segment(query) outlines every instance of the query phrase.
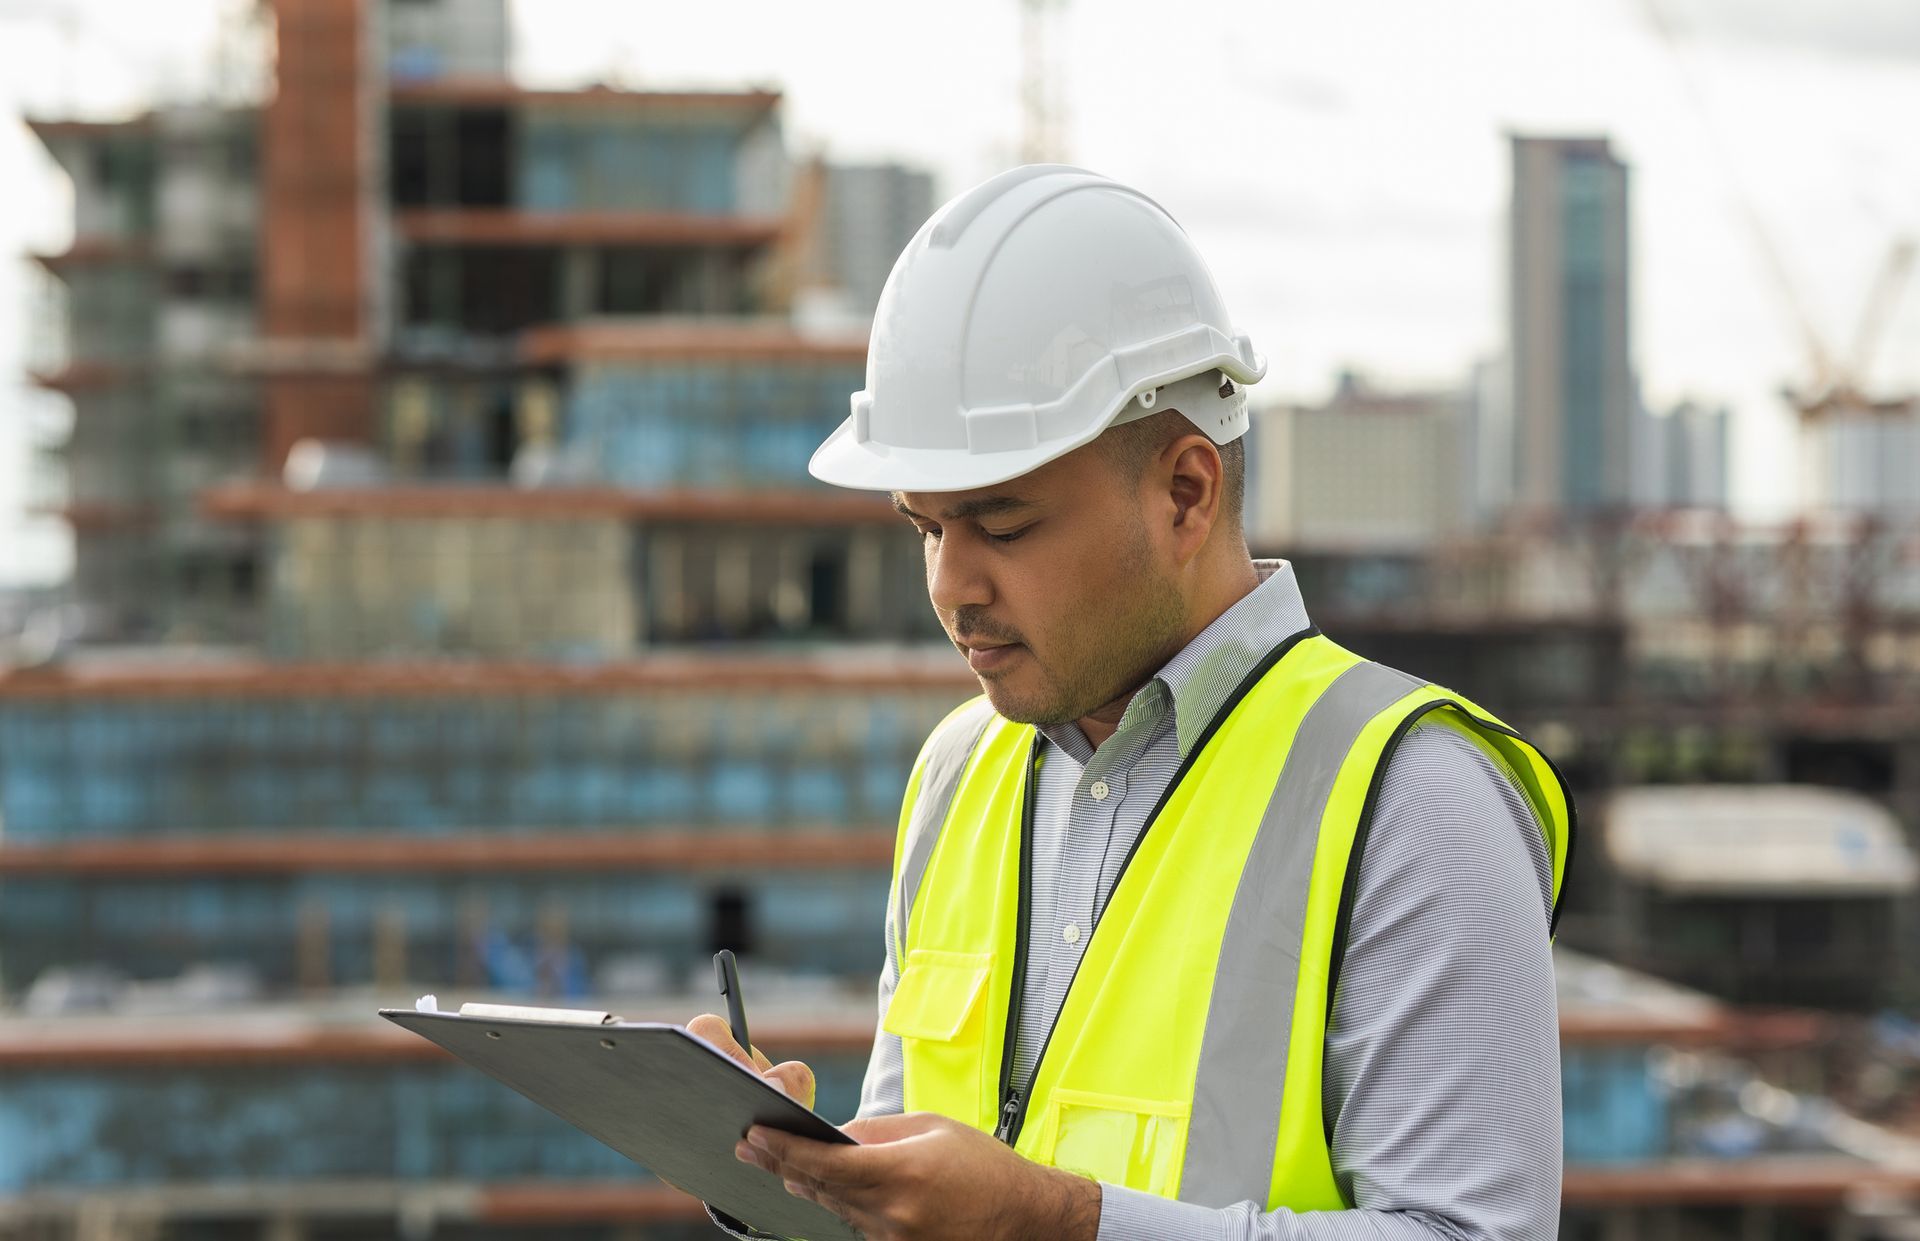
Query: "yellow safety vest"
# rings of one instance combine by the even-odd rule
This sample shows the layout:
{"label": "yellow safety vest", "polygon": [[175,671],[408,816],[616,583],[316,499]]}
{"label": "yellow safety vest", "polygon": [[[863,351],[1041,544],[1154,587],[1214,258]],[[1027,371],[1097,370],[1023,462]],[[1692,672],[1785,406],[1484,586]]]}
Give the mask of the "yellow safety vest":
{"label": "yellow safety vest", "polygon": [[1324,1039],[1361,853],[1386,760],[1409,727],[1428,716],[1454,724],[1514,778],[1533,810],[1553,861],[1553,927],[1574,830],[1574,812],[1560,773],[1533,745],[1459,695],[1362,659],[1309,629],[1273,650],[1228,700],[1189,752],[1120,871],[1029,1082],[1009,1080],[1027,934],[1036,728],[1000,719],[982,697],[964,705],[937,728],[917,760],[901,816],[890,905],[899,978],[882,1026],[903,1042],[905,1109],[942,1113],[998,1135],[1026,1157],[1115,1184],[1217,1208],[1246,1200],[1299,1211],[1349,1209],[1335,1180],[1321,1102]]}

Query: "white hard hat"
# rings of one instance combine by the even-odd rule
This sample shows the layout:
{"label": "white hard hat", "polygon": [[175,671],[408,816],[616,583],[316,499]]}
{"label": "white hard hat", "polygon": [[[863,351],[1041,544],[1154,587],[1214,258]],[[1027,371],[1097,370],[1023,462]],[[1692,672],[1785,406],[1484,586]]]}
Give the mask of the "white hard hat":
{"label": "white hard hat", "polygon": [[1248,429],[1244,385],[1259,381],[1267,367],[1246,336],[1234,333],[1211,273],[1186,234],[1163,208],[1135,190],[1080,168],[1032,164],[1003,172],[950,201],[930,218],[900,255],[879,299],[867,359],[866,388],[851,397],[852,414],[815,452],[808,467],[815,477],[840,486],[872,490],[959,491],[1008,481],[1091,441],[1112,425],[1174,407],[1220,445]]}

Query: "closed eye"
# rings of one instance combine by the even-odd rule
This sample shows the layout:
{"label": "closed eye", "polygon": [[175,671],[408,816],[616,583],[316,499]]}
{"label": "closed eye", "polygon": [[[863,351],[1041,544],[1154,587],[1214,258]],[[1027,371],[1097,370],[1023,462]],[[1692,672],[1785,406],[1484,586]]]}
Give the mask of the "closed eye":
{"label": "closed eye", "polygon": [[[1030,524],[1016,530],[998,534],[982,530],[981,533],[992,542],[1003,545],[1017,541],[1032,529],[1034,525]],[[940,527],[923,527],[916,525],[916,531],[923,538],[931,538],[938,541],[942,534]]]}

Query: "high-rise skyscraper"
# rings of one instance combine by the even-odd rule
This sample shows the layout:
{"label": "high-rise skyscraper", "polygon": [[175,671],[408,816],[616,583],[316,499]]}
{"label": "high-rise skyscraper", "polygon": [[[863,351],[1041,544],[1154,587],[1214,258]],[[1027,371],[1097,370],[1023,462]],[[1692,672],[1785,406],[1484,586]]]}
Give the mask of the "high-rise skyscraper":
{"label": "high-rise skyscraper", "polygon": [[1586,514],[1628,502],[1634,401],[1629,325],[1628,171],[1603,137],[1513,137],[1508,311],[1515,443],[1513,507],[1535,517]]}

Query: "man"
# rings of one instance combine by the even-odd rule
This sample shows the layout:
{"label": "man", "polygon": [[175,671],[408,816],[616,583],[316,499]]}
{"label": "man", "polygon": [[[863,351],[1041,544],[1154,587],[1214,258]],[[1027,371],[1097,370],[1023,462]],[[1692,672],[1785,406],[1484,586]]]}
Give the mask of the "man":
{"label": "man", "polygon": [[[838,485],[887,490],[923,538],[931,603],[985,691],[937,728],[916,763],[902,815],[880,990],[881,1022],[850,1147],[830,1147],[755,1127],[737,1152],[874,1238],[1549,1238],[1555,1231],[1560,1169],[1559,1084],[1550,936],[1574,822],[1562,782],[1539,752],[1464,698],[1351,656],[1313,630],[1287,563],[1251,561],[1240,526],[1247,397],[1265,363],[1230,327],[1211,275],[1177,224],[1145,196],[1082,170],[1042,165],[1005,172],[944,206],[903,253],[879,302],[865,390],[810,468]],[[742,1053],[717,1016],[692,1027],[811,1102],[811,1070]]]}

